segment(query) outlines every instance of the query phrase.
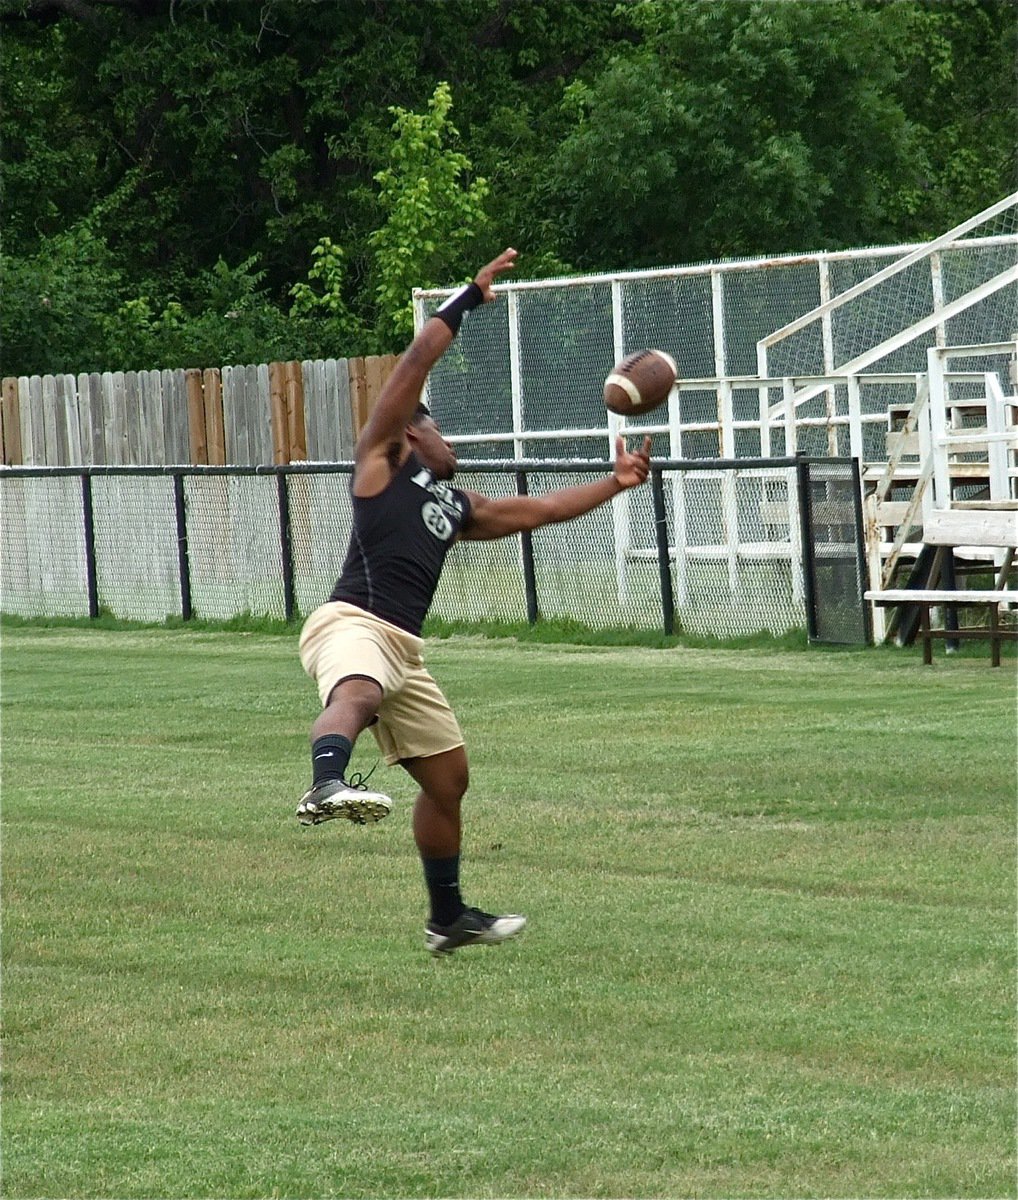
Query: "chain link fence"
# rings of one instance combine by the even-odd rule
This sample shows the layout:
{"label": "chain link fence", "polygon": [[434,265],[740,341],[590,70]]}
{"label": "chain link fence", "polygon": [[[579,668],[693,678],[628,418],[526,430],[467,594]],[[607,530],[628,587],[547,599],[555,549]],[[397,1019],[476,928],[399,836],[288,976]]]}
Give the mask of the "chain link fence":
{"label": "chain link fence", "polygon": [[[348,465],[325,467],[147,469],[143,468],[8,468],[0,472],[3,538],[0,595],[4,613],[23,616],[98,616],[158,622],[170,617],[222,620],[245,614],[290,619],[306,614],[328,597],[344,560],[351,522]],[[776,634],[807,627],[821,640],[864,640],[864,633],[816,620],[810,590],[824,568],[804,561],[803,548],[815,545],[804,533],[802,498],[817,496],[823,518],[826,494],[858,479],[853,462],[799,459],[730,462],[662,461],[653,465],[651,486],[635,489],[575,520],[495,542],[461,542],[450,554],[430,612],[452,622],[512,622],[568,618],[592,629],[624,627],[726,638],[766,631]],[[509,463],[494,460],[462,466],[457,482],[492,497],[550,492],[610,470],[609,463]],[[860,556],[861,522],[845,520],[838,530],[839,554]],[[863,612],[861,575],[855,589],[843,585],[835,603]]]}
{"label": "chain link fence", "polygon": [[[996,343],[1013,339],[1018,328],[1018,289],[1012,283],[978,299],[973,292],[1013,266],[1018,254],[1018,194],[971,221],[968,235],[939,241],[936,253],[921,246],[880,247],[541,281],[512,281],[496,285],[500,300],[471,312],[455,344],[431,371],[427,399],[445,436],[456,445],[459,459],[603,459],[620,429],[653,434],[655,455],[681,459],[732,458],[802,454],[887,461],[881,441],[889,409],[925,364],[929,346]],[[606,374],[626,354],[649,345],[667,351],[677,362],[679,381],[667,406],[636,419],[606,418],[601,394]],[[795,411],[791,435],[772,411],[783,400],[782,381],[834,375],[838,367],[931,314],[937,323],[884,355],[860,381],[866,392],[861,399],[833,383]],[[808,316],[912,254],[919,259],[824,315]],[[449,288],[415,292],[418,327],[449,294]],[[784,326],[807,321],[776,342]],[[761,371],[760,349],[767,342],[766,369]],[[969,307],[955,308],[967,295],[974,297]]]}

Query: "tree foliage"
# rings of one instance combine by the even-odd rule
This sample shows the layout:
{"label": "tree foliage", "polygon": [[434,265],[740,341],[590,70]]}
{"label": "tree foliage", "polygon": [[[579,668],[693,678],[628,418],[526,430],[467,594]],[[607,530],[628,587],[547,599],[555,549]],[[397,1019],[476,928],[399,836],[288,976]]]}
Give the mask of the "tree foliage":
{"label": "tree foliage", "polygon": [[399,349],[405,337],[411,286],[458,281],[477,262],[509,243],[520,247],[527,275],[637,266],[913,239],[934,234],[1015,188],[1015,7],[1005,0],[445,0],[2,0],[3,306],[0,316],[3,373],[174,365]]}
{"label": "tree foliage", "polygon": [[367,237],[374,256],[373,291],[387,329],[396,339],[406,341],[413,330],[411,295],[414,286],[434,286],[461,271],[462,251],[484,228],[486,219],[484,204],[488,191],[487,181],[480,177],[469,178],[471,164],[467,156],[445,144],[448,138],[458,138],[458,132],[447,118],[453,102],[449,84],[440,82],[422,115],[394,106],[393,141],[388,165],[373,177],[379,186],[378,207],[385,221]]}

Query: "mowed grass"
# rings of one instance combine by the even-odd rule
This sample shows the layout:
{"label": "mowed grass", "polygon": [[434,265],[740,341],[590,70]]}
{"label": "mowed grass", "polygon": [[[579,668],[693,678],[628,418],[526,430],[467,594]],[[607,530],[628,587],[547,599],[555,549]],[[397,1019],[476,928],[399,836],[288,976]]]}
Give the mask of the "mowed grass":
{"label": "mowed grass", "polygon": [[[428,662],[461,716],[471,756],[463,876],[469,902],[530,915],[520,940],[435,961],[423,951],[424,893],[409,831],[410,780],[382,765],[374,778],[402,802],[380,826],[299,829],[292,812],[307,779],[306,733],[317,704],[290,637],[257,634],[17,628],[3,632],[4,1192],[5,1197],[988,1197],[1015,1196],[1015,679],[1012,663],[993,671],[985,659],[941,659],[926,669],[913,652],[642,649],[527,645],[462,637],[428,643]],[[363,738],[353,766],[371,767],[374,741]]]}

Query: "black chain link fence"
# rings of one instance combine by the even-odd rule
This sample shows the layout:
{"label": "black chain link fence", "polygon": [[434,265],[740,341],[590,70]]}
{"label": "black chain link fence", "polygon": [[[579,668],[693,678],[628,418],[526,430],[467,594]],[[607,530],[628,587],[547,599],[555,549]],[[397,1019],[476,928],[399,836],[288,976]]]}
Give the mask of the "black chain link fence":
{"label": "black chain link fence", "polygon": [[[431,611],[435,617],[464,622],[514,622],[568,618],[593,629],[623,627],[724,638],[806,628],[813,640],[858,643],[867,640],[858,473],[853,460],[797,459],[655,461],[650,486],[634,489],[579,519],[493,542],[463,542],[450,553]],[[0,601],[4,613],[23,616],[99,616],[151,621],[174,617],[222,620],[245,614],[290,620],[308,613],[328,597],[345,556],[351,521],[349,465],[301,465],[271,468],[7,468],[0,471],[1,522]],[[485,495],[540,494],[610,471],[609,463],[491,461],[461,463],[457,483]]]}

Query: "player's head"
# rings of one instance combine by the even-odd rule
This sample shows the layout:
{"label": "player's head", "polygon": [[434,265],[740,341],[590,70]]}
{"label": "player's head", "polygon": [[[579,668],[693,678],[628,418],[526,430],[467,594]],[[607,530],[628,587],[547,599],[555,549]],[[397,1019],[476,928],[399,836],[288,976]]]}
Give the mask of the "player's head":
{"label": "player's head", "polygon": [[406,429],[407,437],[416,456],[425,466],[429,468],[436,479],[448,480],[453,477],[457,464],[455,452],[443,437],[428,408],[423,404],[419,404]]}

